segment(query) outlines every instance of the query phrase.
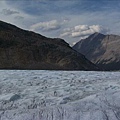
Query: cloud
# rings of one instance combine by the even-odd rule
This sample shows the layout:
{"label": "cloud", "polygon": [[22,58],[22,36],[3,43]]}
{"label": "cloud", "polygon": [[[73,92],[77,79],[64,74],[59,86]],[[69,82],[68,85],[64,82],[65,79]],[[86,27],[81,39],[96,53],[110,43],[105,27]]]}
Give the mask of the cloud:
{"label": "cloud", "polygon": [[44,22],[40,22],[32,25],[30,28],[30,30],[34,31],[37,30],[47,31],[56,30],[60,29],[62,25],[66,23],[66,20],[64,20],[61,22],[56,20],[52,20],[50,21]]}
{"label": "cloud", "polygon": [[[19,8],[14,6],[15,5],[11,6],[9,2],[8,4],[8,1],[12,3],[14,1],[12,0],[0,0],[0,19],[5,22],[13,24],[21,28],[25,29],[29,29],[29,26],[32,25],[30,24],[34,22],[31,22],[35,20],[35,17],[24,12],[24,10],[20,9]],[[19,0],[17,3],[19,4]]]}
{"label": "cloud", "polygon": [[[63,0],[29,0],[29,3],[28,0],[0,0],[0,10],[1,12],[4,8],[5,9],[13,11],[17,11],[20,13],[18,14],[16,13],[9,15],[0,14],[0,16],[1,20],[14,24],[24,29],[31,30],[32,30],[48,37],[61,37],[71,44],[78,41],[83,38],[88,36],[94,32],[100,32],[105,33],[108,31],[108,34],[120,34],[119,27],[120,29],[120,24],[119,20],[120,20],[119,12],[120,8],[120,4],[115,4],[120,2],[113,1],[111,2],[102,0],[100,3],[98,1],[92,0],[93,1],[85,0],[77,0],[73,1],[69,0],[61,1]],[[110,28],[110,31],[106,30],[107,27]],[[50,22],[53,21],[55,22]]]}
{"label": "cloud", "polygon": [[8,9],[3,9],[2,12],[2,14],[7,15],[19,14],[19,12],[17,11],[12,10]]}
{"label": "cloud", "polygon": [[15,16],[15,19],[20,20],[24,19],[24,17],[22,16]]}
{"label": "cloud", "polygon": [[80,37],[81,38],[89,36],[89,35],[94,33],[97,32],[103,33],[106,34],[109,30],[99,25],[90,25],[92,26],[84,25],[78,25],[72,28],[70,28],[64,29],[64,30],[62,34],[60,34],[60,37],[64,37],[67,36],[73,38]]}

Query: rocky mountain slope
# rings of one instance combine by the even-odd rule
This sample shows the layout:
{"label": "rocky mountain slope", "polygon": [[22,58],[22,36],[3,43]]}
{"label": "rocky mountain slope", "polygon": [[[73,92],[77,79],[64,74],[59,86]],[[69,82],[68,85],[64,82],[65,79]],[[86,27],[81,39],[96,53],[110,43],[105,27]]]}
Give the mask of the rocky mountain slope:
{"label": "rocky mountain slope", "polygon": [[30,31],[23,30],[13,25],[0,21],[0,69],[50,69],[69,70],[98,70],[98,68],[88,60],[85,57],[85,56],[77,52],[70,47],[64,40],[56,38],[52,39],[53,38],[48,38]]}
{"label": "rocky mountain slope", "polygon": [[95,33],[91,35],[88,38],[81,40],[73,46],[73,50],[74,49],[79,52],[85,55],[87,59],[88,59],[98,66],[104,69],[105,70],[120,70],[120,36],[116,35],[104,35],[99,33]]}

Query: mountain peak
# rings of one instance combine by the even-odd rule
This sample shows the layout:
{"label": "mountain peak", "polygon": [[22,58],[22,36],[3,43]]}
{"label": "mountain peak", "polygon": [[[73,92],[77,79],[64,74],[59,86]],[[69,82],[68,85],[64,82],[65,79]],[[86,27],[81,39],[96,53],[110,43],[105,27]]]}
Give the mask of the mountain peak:
{"label": "mountain peak", "polygon": [[87,38],[92,38],[101,37],[105,37],[105,35],[101,33],[97,32],[94,33]]}
{"label": "mountain peak", "polygon": [[73,46],[73,50],[74,49],[79,52],[86,56],[87,58],[88,59],[98,66],[104,69],[105,70],[120,70],[120,36],[116,35],[104,35],[100,33],[95,33],[91,35],[87,38],[80,41]]}
{"label": "mountain peak", "polygon": [[98,32],[96,32],[92,34],[96,35],[105,35],[103,34]]}

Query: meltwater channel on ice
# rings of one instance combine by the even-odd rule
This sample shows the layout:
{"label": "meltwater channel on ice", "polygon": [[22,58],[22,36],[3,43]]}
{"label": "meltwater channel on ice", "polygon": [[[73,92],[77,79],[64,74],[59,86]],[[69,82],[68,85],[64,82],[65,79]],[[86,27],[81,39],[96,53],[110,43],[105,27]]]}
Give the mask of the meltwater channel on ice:
{"label": "meltwater channel on ice", "polygon": [[0,73],[0,120],[120,120],[120,72],[98,72],[90,71],[92,72],[86,71],[53,71],[31,70],[1,70]]}

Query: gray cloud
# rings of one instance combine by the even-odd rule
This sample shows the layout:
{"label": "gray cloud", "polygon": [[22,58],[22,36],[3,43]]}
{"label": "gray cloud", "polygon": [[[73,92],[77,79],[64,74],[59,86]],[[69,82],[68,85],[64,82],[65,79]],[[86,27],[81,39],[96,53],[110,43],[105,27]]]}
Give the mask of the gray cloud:
{"label": "gray cloud", "polygon": [[61,22],[56,20],[52,20],[50,21],[44,22],[40,22],[32,25],[31,27],[30,25],[30,30],[35,31],[36,30],[47,31],[56,30],[60,29],[63,24],[69,21],[64,20]]}
{"label": "gray cloud", "polygon": [[98,32],[105,33],[106,34],[109,30],[99,25],[90,25],[92,26],[84,25],[78,25],[72,28],[70,28],[64,29],[64,30],[62,34],[60,34],[60,37],[64,37],[67,36],[73,38],[80,37],[78,38],[83,38],[84,36],[84,38],[91,34],[96,33],[94,32]]}
{"label": "gray cloud", "polygon": [[15,19],[20,20],[24,19],[24,17],[22,16],[15,16]]}
{"label": "gray cloud", "polygon": [[19,14],[19,12],[17,11],[12,10],[8,9],[3,9],[2,12],[2,14],[6,15]]}

